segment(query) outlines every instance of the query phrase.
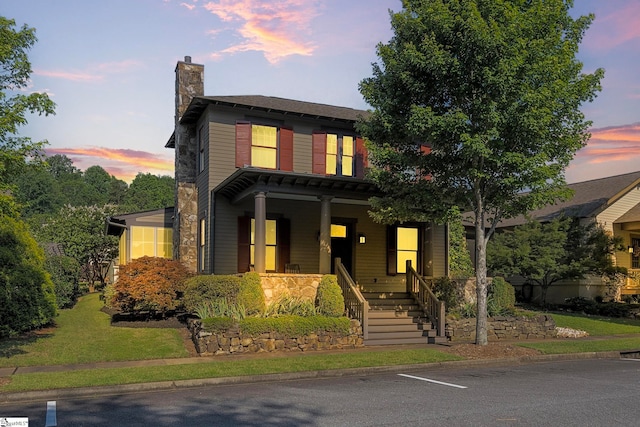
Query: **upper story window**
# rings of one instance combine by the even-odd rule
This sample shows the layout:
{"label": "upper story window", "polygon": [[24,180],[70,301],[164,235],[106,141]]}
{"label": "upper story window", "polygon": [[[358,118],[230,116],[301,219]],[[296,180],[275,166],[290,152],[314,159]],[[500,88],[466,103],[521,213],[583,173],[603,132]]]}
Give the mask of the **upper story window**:
{"label": "upper story window", "polygon": [[327,175],[353,176],[354,172],[354,138],[351,136],[340,136],[336,134],[326,134],[326,160],[325,171]]}
{"label": "upper story window", "polygon": [[360,178],[364,177],[364,169],[367,165],[366,152],[363,139],[359,137],[335,133],[317,132],[313,134],[313,173],[326,175],[349,176],[354,176]]}
{"label": "upper story window", "polygon": [[251,166],[273,169],[277,169],[277,128],[272,126],[252,125]]}
{"label": "upper story window", "polygon": [[293,171],[293,130],[283,126],[274,126],[248,122],[236,122],[236,167],[243,167],[250,166],[268,169],[273,169],[287,171]]}

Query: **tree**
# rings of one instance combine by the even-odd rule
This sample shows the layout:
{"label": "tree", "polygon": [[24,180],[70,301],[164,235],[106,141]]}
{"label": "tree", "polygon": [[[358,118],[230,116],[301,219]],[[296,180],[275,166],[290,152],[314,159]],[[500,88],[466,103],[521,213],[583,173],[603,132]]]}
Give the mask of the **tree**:
{"label": "tree", "polygon": [[579,109],[582,104],[593,99],[604,73],[600,68],[592,74],[582,74],[582,65],[576,58],[579,43],[594,17],[590,15],[573,19],[569,14],[572,0],[403,0],[403,10],[390,16],[394,35],[388,44],[379,44],[376,50],[381,62],[373,65],[373,76],[360,82],[360,91],[374,111],[359,123],[360,132],[369,140],[370,177],[387,195],[372,199],[372,217],[381,222],[416,220],[447,221],[456,207],[469,213],[475,229],[477,302],[476,344],[487,345],[487,288],[486,245],[499,221],[569,196],[564,177],[564,170],[574,155],[587,141],[589,124]]}
{"label": "tree", "polygon": [[49,324],[56,314],[56,300],[52,281],[44,267],[44,253],[30,234],[24,224],[16,219],[0,215],[0,308],[0,337],[10,336]]}
{"label": "tree", "polygon": [[[9,183],[13,178],[22,172],[28,163],[38,163],[42,157],[42,148],[47,141],[33,143],[29,138],[17,136],[18,128],[27,123],[26,113],[53,114],[55,105],[45,93],[34,93],[26,94],[17,92],[27,87],[31,71],[31,66],[26,52],[36,43],[35,30],[24,25],[20,30],[15,30],[15,21],[0,16],[0,193],[2,197],[2,205],[11,210],[10,206],[11,202],[7,196],[12,189]],[[13,93],[12,97],[7,93]],[[1,206],[0,210],[6,210]]]}
{"label": "tree", "polygon": [[542,306],[546,305],[547,292],[550,286],[562,280],[583,278],[587,273],[606,274],[613,271],[612,255],[619,245],[616,238],[608,235],[600,226],[593,224],[582,226],[577,220],[570,218],[557,218],[545,224],[532,220],[523,225],[515,227],[512,231],[497,233],[487,247],[487,264],[489,271],[506,277],[518,275],[540,286]]}
{"label": "tree", "polygon": [[125,198],[125,207],[129,212],[153,210],[173,206],[174,202],[175,183],[174,178],[167,176],[158,176],[147,173],[138,173],[130,186]]}
{"label": "tree", "polygon": [[114,236],[107,235],[105,228],[105,218],[115,214],[115,207],[107,205],[103,207],[91,206],[66,206],[62,207],[58,214],[49,218],[36,233],[39,242],[50,242],[62,244],[66,255],[76,259],[83,268],[87,280],[91,283],[98,281],[103,285],[105,284],[108,264],[118,255],[118,239]]}

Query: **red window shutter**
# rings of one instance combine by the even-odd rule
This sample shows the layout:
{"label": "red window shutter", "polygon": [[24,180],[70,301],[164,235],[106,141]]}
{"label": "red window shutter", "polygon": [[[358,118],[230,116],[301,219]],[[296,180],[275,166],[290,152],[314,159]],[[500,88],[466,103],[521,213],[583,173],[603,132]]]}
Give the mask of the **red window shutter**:
{"label": "red window shutter", "polygon": [[355,176],[358,178],[364,178],[365,169],[368,167],[367,152],[366,148],[364,144],[364,139],[361,137],[356,137],[355,144],[356,155],[355,162]]}
{"label": "red window shutter", "polygon": [[247,216],[238,217],[237,238],[237,252],[238,272],[242,273],[250,271],[250,236],[251,218]]}
{"label": "red window shutter", "polygon": [[283,171],[293,171],[293,128],[280,128],[279,135],[279,169]]}
{"label": "red window shutter", "polygon": [[286,218],[281,218],[277,220],[276,227],[277,237],[276,235],[277,242],[277,246],[278,256],[277,254],[278,263],[277,272],[284,273],[286,264],[290,263],[290,221]]}
{"label": "red window shutter", "polygon": [[326,142],[327,136],[326,132],[314,132],[312,136],[312,173],[326,175]]}
{"label": "red window shutter", "polygon": [[387,229],[387,275],[397,275],[397,226],[388,226]]}
{"label": "red window shutter", "polygon": [[250,122],[236,122],[236,162],[235,166],[240,168],[251,164],[251,151],[252,129]]}

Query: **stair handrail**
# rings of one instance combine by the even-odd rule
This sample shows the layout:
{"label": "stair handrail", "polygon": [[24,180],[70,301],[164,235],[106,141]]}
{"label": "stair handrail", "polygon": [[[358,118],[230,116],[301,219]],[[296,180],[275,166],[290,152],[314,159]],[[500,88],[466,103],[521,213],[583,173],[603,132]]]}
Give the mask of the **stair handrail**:
{"label": "stair handrail", "polygon": [[338,283],[342,291],[345,303],[345,307],[347,314],[350,318],[359,320],[361,324],[363,335],[363,339],[368,339],[368,320],[369,304],[362,294],[346,269],[342,263],[340,258],[336,257],[334,261],[334,268]]}
{"label": "stair handrail", "polygon": [[411,260],[406,260],[406,278],[407,292],[409,292],[420,306],[422,310],[435,325],[438,337],[445,337],[445,325],[446,321],[444,301],[438,300],[427,283],[416,271],[411,264]]}

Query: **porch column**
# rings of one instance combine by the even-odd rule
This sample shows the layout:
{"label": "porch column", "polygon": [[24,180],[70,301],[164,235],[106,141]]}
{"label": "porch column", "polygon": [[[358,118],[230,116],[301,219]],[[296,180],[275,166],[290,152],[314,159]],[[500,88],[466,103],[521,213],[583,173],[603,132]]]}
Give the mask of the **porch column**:
{"label": "porch column", "polygon": [[330,231],[331,225],[331,208],[330,203],[333,197],[331,196],[321,196],[320,199],[321,203],[320,218],[319,267],[319,274],[331,274],[331,235]]}
{"label": "porch column", "polygon": [[254,270],[258,273],[265,273],[266,251],[266,193],[261,191],[254,194],[255,212],[255,225],[254,248]]}

